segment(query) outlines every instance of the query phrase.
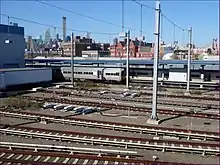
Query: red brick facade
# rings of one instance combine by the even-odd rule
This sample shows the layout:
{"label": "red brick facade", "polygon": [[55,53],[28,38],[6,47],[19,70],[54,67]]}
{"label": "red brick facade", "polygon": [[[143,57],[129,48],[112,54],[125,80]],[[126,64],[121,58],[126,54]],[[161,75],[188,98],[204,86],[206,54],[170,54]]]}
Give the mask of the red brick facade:
{"label": "red brick facade", "polygon": [[[135,58],[152,58],[153,56],[153,48],[151,48],[149,52],[140,52],[140,47],[138,41],[134,41],[130,42],[130,57]],[[123,41],[118,42],[116,45],[111,45],[110,48],[110,56],[113,57],[119,57],[121,58],[126,57],[126,46]]]}

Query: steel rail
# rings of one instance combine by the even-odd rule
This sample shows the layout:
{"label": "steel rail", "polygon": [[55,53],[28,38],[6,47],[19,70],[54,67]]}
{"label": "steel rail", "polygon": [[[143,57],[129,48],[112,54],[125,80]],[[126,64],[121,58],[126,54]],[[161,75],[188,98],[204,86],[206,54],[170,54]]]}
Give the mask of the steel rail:
{"label": "steel rail", "polygon": [[[112,103],[103,103],[98,102],[86,101],[84,100],[83,102],[79,101],[76,101],[64,98],[47,98],[37,97],[23,96],[24,99],[29,99],[37,101],[46,102],[55,102],[60,103],[81,105],[88,106],[93,106],[98,107],[115,109],[120,110],[126,110],[130,109],[130,111],[143,112],[147,112],[151,113],[151,108],[141,107],[136,107],[128,105],[116,105]],[[183,111],[177,110],[179,111],[164,109],[158,109],[158,113],[163,114],[188,116],[192,117],[203,118],[207,118],[211,119],[220,120],[220,114],[201,113],[194,113]]]}
{"label": "steel rail", "polygon": [[[85,159],[103,161],[112,161],[119,162],[141,164],[139,163],[146,164],[152,164],[156,165],[173,164],[186,165],[186,163],[168,162],[156,161],[148,160],[144,160],[129,158],[131,159],[120,157],[111,157],[103,155],[104,156],[97,156],[85,154],[79,154],[81,155],[75,154],[70,154],[59,152],[60,153],[48,152],[41,152],[43,151],[37,152],[33,152],[27,149],[21,149],[23,150],[17,149],[9,150],[4,148],[0,148],[0,151],[4,153],[19,154],[29,155],[38,156],[49,156],[53,157],[70,158]],[[23,160],[7,159],[1,158],[1,161],[4,162],[22,163],[27,164],[35,164],[37,163],[34,161],[27,160]],[[39,164],[53,164],[53,165],[57,164],[57,163],[47,162],[38,162],[40,161],[36,162]],[[65,163],[59,163],[60,164],[67,164]]]}
{"label": "steel rail", "polygon": [[10,130],[9,128],[7,129],[0,129],[0,132],[4,134],[17,135],[22,136],[20,135],[27,136],[33,138],[42,138],[54,140],[67,141],[71,141],[84,143],[104,145],[122,147],[129,148],[152,149],[162,150],[162,152],[168,151],[187,152],[201,153],[202,155],[209,154],[214,155],[218,155],[220,154],[220,150],[219,149],[220,145],[218,144],[203,143],[193,142],[178,141],[164,140],[159,140],[143,138],[124,137],[120,136],[113,136],[98,134],[85,133],[77,132],[51,130],[38,128],[20,127],[19,126],[19,130],[14,129]]}
{"label": "steel rail", "polygon": [[[175,102],[172,100],[159,99],[158,102],[158,104],[166,105],[183,106],[194,107],[203,108],[207,108],[218,109],[219,107],[219,105],[211,103],[207,103],[191,102],[187,101]],[[58,94],[62,94],[62,96],[76,96],[81,97],[96,98],[100,99],[111,100],[112,98],[112,97],[101,95],[89,94],[91,95],[85,94],[80,94],[62,91],[61,91],[43,90],[44,93],[51,93]],[[113,99],[121,101],[130,101],[144,103],[151,103],[151,100],[148,101],[147,99],[152,99],[150,98],[141,98],[135,99],[129,98],[113,97]]]}
{"label": "steel rail", "polygon": [[[176,97],[184,99],[188,99],[203,100],[218,101],[219,101],[219,98],[218,97],[212,98],[214,97],[200,96],[188,96],[176,94],[166,94],[158,93],[158,96],[161,97],[169,97],[174,98],[172,97],[176,98]],[[141,92],[142,94],[147,95],[152,95],[152,92]],[[67,89],[75,89],[77,88],[67,87],[61,87],[62,90],[62,88]],[[42,91],[45,91],[45,89],[42,89]]]}
{"label": "steel rail", "polygon": [[48,145],[24,143],[20,143],[4,142],[0,142],[0,146],[2,147],[6,147],[10,150],[12,150],[12,148],[17,148],[22,149],[20,148],[27,149],[34,149],[35,152],[39,151],[37,150],[46,151],[52,151],[67,152],[71,154],[82,154],[88,153],[86,154],[103,155],[113,155],[118,156],[116,155],[127,156],[136,156],[138,153],[135,151],[123,150],[119,150],[101,149],[94,148],[76,147],[60,146],[52,145]]}
{"label": "steel rail", "polygon": [[46,115],[37,113],[17,112],[12,112],[0,111],[0,114],[5,115],[3,116],[16,117],[37,120],[45,121],[49,122],[66,124],[75,125],[79,125],[81,126],[101,128],[115,130],[133,132],[135,132],[143,134],[151,134],[169,136],[173,136],[182,138],[183,137],[187,138],[188,140],[191,139],[212,140],[219,141],[220,139],[220,133],[214,132],[203,131],[193,130],[179,129],[160,127],[151,126],[135,125],[124,123],[118,123],[102,121],[84,119],[63,117],[63,118],[58,119],[57,116],[51,115]]}

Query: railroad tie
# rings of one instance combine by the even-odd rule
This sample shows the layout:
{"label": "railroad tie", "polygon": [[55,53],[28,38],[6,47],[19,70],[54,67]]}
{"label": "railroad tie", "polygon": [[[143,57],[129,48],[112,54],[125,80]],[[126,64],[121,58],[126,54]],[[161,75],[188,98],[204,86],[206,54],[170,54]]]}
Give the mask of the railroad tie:
{"label": "railroad tie", "polygon": [[52,157],[48,156],[47,155],[46,159],[43,160],[43,162],[46,162]]}
{"label": "railroad tie", "polygon": [[83,163],[83,165],[86,165],[89,161],[89,159],[85,159]]}
{"label": "railroad tie", "polygon": [[12,158],[15,154],[13,153],[9,155],[6,159],[8,159]]}
{"label": "railroad tie", "polygon": [[6,153],[2,153],[0,156],[0,158],[4,156]]}
{"label": "railroad tie", "polygon": [[75,159],[72,163],[72,164],[76,164],[79,160],[80,159]]}
{"label": "railroad tie", "polygon": [[93,165],[97,165],[99,161],[100,160],[95,160],[93,164]]}
{"label": "railroad tie", "polygon": [[[56,157],[53,161],[53,163],[56,163],[60,158],[61,157]],[[68,160],[67,159],[67,161],[68,161]]]}
{"label": "railroad tie", "polygon": [[[64,164],[68,162],[70,159],[71,158],[66,158],[63,162]],[[54,162],[56,160],[52,161]],[[55,163],[56,163],[57,162],[55,162]]]}
{"label": "railroad tie", "polygon": [[108,163],[108,161],[106,161],[105,160],[104,165],[107,165]]}
{"label": "railroad tie", "polygon": [[29,160],[32,156],[33,155],[29,155],[23,160]]}
{"label": "railroad tie", "polygon": [[16,160],[20,159],[23,155],[24,154],[21,154],[15,158]]}
{"label": "railroad tie", "polygon": [[34,161],[38,161],[41,157],[42,156],[37,156],[34,160]]}

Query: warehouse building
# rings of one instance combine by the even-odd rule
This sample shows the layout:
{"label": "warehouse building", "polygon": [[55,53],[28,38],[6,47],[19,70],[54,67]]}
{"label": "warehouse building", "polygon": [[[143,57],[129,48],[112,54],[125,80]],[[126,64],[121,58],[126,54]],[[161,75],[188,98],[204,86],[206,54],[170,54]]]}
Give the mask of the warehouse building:
{"label": "warehouse building", "polygon": [[0,90],[4,90],[12,86],[17,86],[25,84],[33,84],[52,81],[52,69],[50,68],[25,68],[25,63],[24,54],[25,48],[24,29],[23,27],[13,26],[11,26],[0,24]]}
{"label": "warehouse building", "polygon": [[0,64],[0,68],[13,68],[24,67],[25,63],[24,58],[24,28],[22,27],[12,26],[4,25],[0,24]]}

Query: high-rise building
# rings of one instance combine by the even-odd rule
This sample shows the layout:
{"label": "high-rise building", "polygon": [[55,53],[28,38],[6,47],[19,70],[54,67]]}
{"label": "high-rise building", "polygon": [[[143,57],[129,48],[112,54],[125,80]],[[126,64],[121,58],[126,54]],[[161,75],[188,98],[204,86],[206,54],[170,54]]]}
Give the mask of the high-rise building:
{"label": "high-rise building", "polygon": [[46,31],[45,29],[44,36],[44,43],[48,43],[50,41],[51,37],[50,33],[50,29],[49,27]]}
{"label": "high-rise building", "polygon": [[66,39],[66,17],[63,17],[63,40],[65,43]]}

